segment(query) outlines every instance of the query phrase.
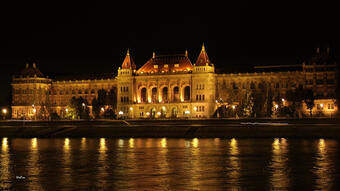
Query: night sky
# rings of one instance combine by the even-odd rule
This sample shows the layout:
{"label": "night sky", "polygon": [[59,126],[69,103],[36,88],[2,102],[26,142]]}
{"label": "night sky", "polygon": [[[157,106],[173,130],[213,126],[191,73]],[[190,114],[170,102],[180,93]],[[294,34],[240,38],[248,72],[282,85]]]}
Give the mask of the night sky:
{"label": "night sky", "polygon": [[264,2],[237,0],[239,1],[210,1],[201,1],[184,2],[176,1],[147,1],[143,2],[127,1],[114,1],[106,2],[96,1],[88,4],[84,1],[63,3],[56,1],[46,1],[42,4],[31,1],[21,2],[14,1],[0,6],[1,51],[0,56],[1,68],[1,86],[0,106],[6,104],[11,77],[25,67],[25,63],[35,61],[43,74],[60,73],[72,74],[85,73],[106,73],[116,71],[121,64],[128,48],[138,67],[142,66],[152,55],[153,50],[158,54],[184,53],[187,48],[191,60],[194,64],[204,41],[208,55],[217,68],[229,72],[250,68],[257,65],[298,64],[303,60],[310,58],[318,46],[331,46],[338,59],[340,50],[339,9],[334,3],[323,1],[316,4],[301,2],[278,1]]}

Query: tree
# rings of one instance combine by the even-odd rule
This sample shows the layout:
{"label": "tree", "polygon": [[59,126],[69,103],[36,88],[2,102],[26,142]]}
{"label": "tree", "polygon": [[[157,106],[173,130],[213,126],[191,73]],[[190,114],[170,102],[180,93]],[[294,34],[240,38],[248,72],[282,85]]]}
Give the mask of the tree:
{"label": "tree", "polygon": [[312,117],[312,109],[313,109],[315,105],[314,101],[315,97],[314,98],[313,91],[310,89],[306,89],[304,93],[305,94],[304,97],[304,101],[307,107],[308,110],[309,108],[310,112],[310,117]]}
{"label": "tree", "polygon": [[68,110],[67,115],[68,118],[74,119],[78,118],[79,119],[89,119],[89,110],[87,100],[81,97],[77,98],[76,97],[72,97],[68,106],[67,107]]}
{"label": "tree", "polygon": [[100,106],[97,99],[95,97],[92,101],[92,111],[95,118],[99,118],[100,110]]}

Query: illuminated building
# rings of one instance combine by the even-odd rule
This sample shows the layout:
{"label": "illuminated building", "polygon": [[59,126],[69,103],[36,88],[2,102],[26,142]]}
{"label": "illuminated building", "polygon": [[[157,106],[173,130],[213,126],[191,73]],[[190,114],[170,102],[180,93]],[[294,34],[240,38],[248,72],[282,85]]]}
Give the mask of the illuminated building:
{"label": "illuminated building", "polygon": [[[280,96],[284,107],[288,102],[286,96],[287,91],[300,87],[312,89],[316,97],[314,110],[323,112],[326,116],[335,115],[338,109],[335,103],[335,92],[337,85],[337,65],[330,53],[329,49],[322,53],[317,49],[316,54],[310,62],[299,65],[295,65],[295,69],[284,71],[274,71],[278,68],[285,68],[286,66],[257,67],[258,72],[246,73],[233,73],[219,74],[215,72],[215,66],[210,60],[203,44],[200,54],[194,64],[190,61],[187,50],[184,54],[170,55],[153,55],[143,66],[138,69],[128,50],[116,77],[111,74],[104,74],[91,77],[87,76],[79,79],[58,77],[50,78],[41,73],[34,63],[31,68],[28,64],[19,76],[14,76],[12,82],[13,93],[12,118],[19,118],[34,119],[45,114],[44,110],[55,112],[61,117],[65,115],[66,105],[73,96],[85,98],[89,104],[91,116],[91,101],[98,96],[98,91],[102,89],[109,91],[113,89],[117,98],[115,112],[124,118],[207,118],[216,117],[216,109],[233,97],[240,99],[246,97],[248,92],[258,89],[264,86],[275,96]],[[235,111],[238,107],[239,101],[228,104]],[[303,104],[303,113],[310,113]],[[273,106],[278,109],[276,102]]]}

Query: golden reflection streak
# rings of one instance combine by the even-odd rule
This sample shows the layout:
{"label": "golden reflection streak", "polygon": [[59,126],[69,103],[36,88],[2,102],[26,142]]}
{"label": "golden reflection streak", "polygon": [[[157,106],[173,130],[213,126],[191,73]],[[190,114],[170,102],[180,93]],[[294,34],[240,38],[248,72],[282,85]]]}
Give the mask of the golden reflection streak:
{"label": "golden reflection streak", "polygon": [[72,160],[71,157],[71,149],[70,142],[69,138],[65,138],[64,140],[63,153],[63,157],[62,161],[63,167],[64,172],[63,179],[62,183],[66,185],[71,185],[72,178],[71,173],[72,172],[71,165]]}
{"label": "golden reflection streak", "polygon": [[171,178],[168,176],[166,175],[168,174],[170,170],[168,160],[168,154],[167,139],[165,138],[163,138],[158,141],[159,142],[158,145],[160,145],[160,148],[156,149],[159,151],[157,155],[156,154],[157,160],[157,165],[158,173],[162,175],[161,178],[162,179],[159,179],[158,185],[161,185],[161,189],[164,190],[169,190],[169,183]]}
{"label": "golden reflection streak", "polygon": [[4,137],[2,140],[1,150],[0,159],[0,182],[1,182],[0,186],[0,190],[10,190],[11,188],[11,176],[10,166],[11,164],[7,137]]}
{"label": "golden reflection streak", "polygon": [[163,148],[167,148],[167,139],[166,138],[162,138],[161,141],[161,147]]}
{"label": "golden reflection streak", "polygon": [[38,176],[39,176],[40,172],[39,163],[39,158],[38,143],[37,138],[32,138],[31,141],[31,146],[29,155],[28,166],[28,177],[30,181],[28,181],[28,184],[29,190],[42,190],[42,187],[39,180],[40,180]]}
{"label": "golden reflection streak", "polygon": [[329,156],[328,146],[324,139],[319,139],[318,145],[318,149],[315,164],[313,169],[317,177],[316,182],[316,186],[317,190],[329,190],[332,188],[333,182],[333,178],[331,174],[333,163]]}
{"label": "golden reflection streak", "polygon": [[289,188],[290,183],[288,169],[288,163],[287,165],[288,158],[287,153],[288,155],[288,143],[286,139],[281,137],[281,141],[279,138],[275,138],[272,145],[272,159],[269,167],[271,171],[270,182],[271,189],[278,190],[288,190]]}
{"label": "golden reflection streak", "polygon": [[230,186],[228,190],[240,190],[239,184],[240,178],[240,169],[239,152],[237,140],[234,138],[233,138],[230,140],[229,149],[230,158],[229,156],[230,166],[230,170],[232,171],[228,173],[229,177],[228,181],[230,184]]}
{"label": "golden reflection streak", "polygon": [[106,168],[107,170],[107,155],[106,150],[107,152],[106,139],[104,138],[100,138],[99,145],[99,153],[97,165],[97,171],[98,173],[96,178],[97,188],[106,188],[107,173]]}
{"label": "golden reflection streak", "polygon": [[192,188],[197,188],[199,191],[201,188],[201,182],[200,180],[202,175],[201,172],[201,165],[202,165],[200,160],[200,150],[198,146],[199,146],[199,139],[197,138],[193,138],[191,141],[190,147],[187,148],[190,149],[191,153],[190,159],[189,160],[189,164],[184,164],[192,167],[190,167],[190,172],[189,174],[191,179],[190,184],[189,186]]}
{"label": "golden reflection streak", "polygon": [[120,147],[124,147],[124,140],[123,139],[119,139],[118,142],[118,146]]}
{"label": "golden reflection streak", "polygon": [[82,151],[86,150],[86,139],[84,136],[81,140],[81,149]]}
{"label": "golden reflection streak", "polygon": [[194,138],[192,141],[192,145],[195,149],[196,148],[199,146],[199,142],[198,138]]}
{"label": "golden reflection streak", "polygon": [[129,140],[129,148],[134,148],[134,140],[135,139],[131,138]]}

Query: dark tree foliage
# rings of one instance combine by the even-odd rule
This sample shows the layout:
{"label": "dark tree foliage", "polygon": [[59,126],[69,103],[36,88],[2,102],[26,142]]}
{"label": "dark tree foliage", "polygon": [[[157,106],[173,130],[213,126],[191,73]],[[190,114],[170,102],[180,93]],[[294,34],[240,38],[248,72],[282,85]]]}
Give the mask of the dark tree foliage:
{"label": "dark tree foliage", "polygon": [[302,116],[302,102],[304,101],[306,104],[308,109],[310,109],[310,113],[311,112],[314,106],[314,94],[312,90],[310,89],[304,89],[301,87],[298,88],[294,90],[291,90],[287,91],[286,95],[289,102],[291,102],[289,109],[293,113],[292,117],[297,117]]}
{"label": "dark tree foliage", "polygon": [[116,108],[116,98],[117,100],[116,93],[116,89],[112,88],[111,90],[107,92],[106,90],[102,89],[98,91],[98,95],[97,100],[95,97],[92,101],[92,110],[95,117],[96,118],[100,118],[101,108],[106,108],[103,115],[106,118],[112,118],[115,116],[114,112],[114,108]]}
{"label": "dark tree foliage", "polygon": [[307,107],[308,110],[309,108],[310,112],[310,117],[312,117],[312,110],[314,107],[315,106],[314,102],[315,96],[314,98],[313,91],[310,89],[306,89],[304,92],[304,101]]}
{"label": "dark tree foliage", "polygon": [[89,119],[89,109],[87,100],[82,97],[76,98],[77,97],[72,97],[70,101],[69,107],[75,112],[76,118],[81,119]]}

